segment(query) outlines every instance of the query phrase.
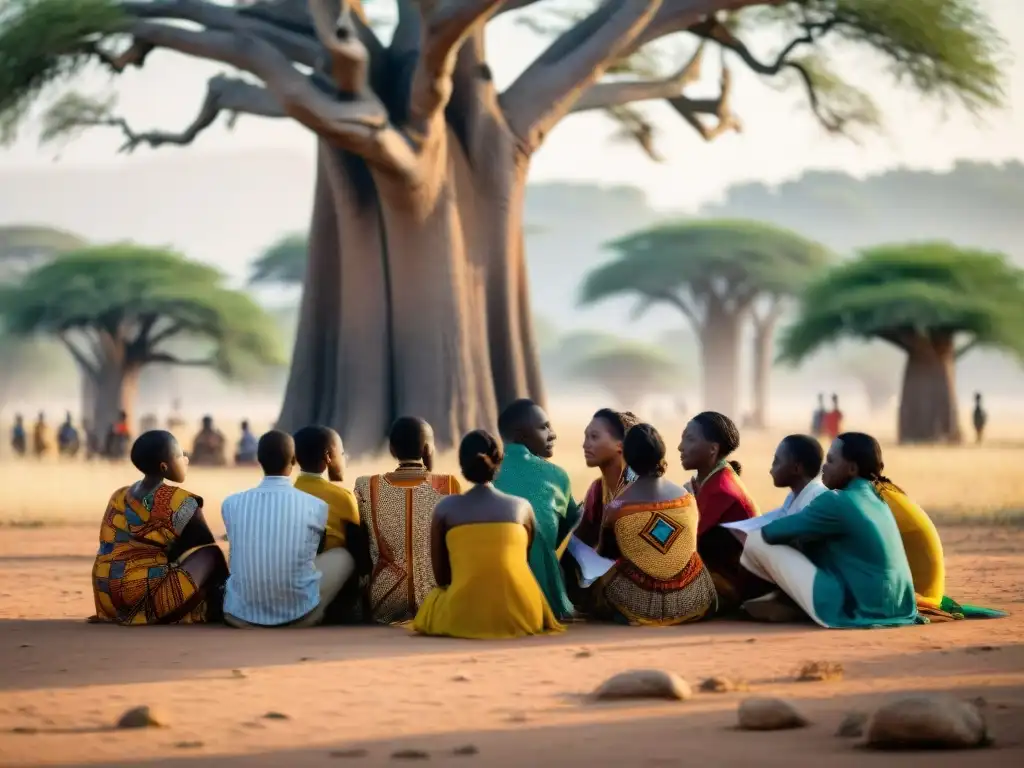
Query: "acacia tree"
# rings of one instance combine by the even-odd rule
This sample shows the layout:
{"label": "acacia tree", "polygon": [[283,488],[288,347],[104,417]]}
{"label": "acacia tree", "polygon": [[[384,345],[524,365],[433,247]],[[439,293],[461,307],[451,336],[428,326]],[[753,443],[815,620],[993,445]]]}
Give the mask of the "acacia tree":
{"label": "acacia tree", "polygon": [[301,285],[306,271],[308,248],[308,239],[303,233],[291,233],[281,238],[264,251],[252,264],[250,279],[251,284],[274,283],[288,285]]}
{"label": "acacia tree", "polygon": [[[8,0],[0,32],[0,111],[12,126],[42,89],[95,60],[117,73],[142,65],[157,48],[222,63],[243,73],[212,77],[199,116],[180,133],[137,130],[115,112],[111,101],[68,95],[50,108],[44,138],[93,124],[122,130],[126,148],[190,143],[222,113],[293,118],[316,134],[319,152],[301,323],[279,424],[286,428],[317,421],[338,427],[354,451],[378,448],[394,415],[412,412],[433,421],[439,442],[448,445],[466,428],[494,425],[498,408],[518,396],[542,397],[523,253],[523,196],[531,157],[554,126],[573,111],[610,110],[641,139],[650,135],[632,104],[663,99],[707,141],[739,125],[732,109],[730,62],[738,60],[763,76],[787,78],[805,90],[814,113],[829,131],[842,132],[877,118],[866,96],[839,80],[816,53],[829,37],[881,52],[895,76],[928,95],[957,98],[972,109],[996,104],[1002,96],[996,63],[1000,41],[973,0],[793,0],[602,0],[557,35],[546,51],[499,94],[487,63],[484,28],[498,14],[536,5],[537,0],[396,0],[399,21],[387,46],[367,24],[361,0],[251,0],[233,7],[201,0]],[[683,92],[699,75],[703,45],[685,66],[662,78],[603,77],[655,42],[676,32],[728,52],[718,96],[692,99]],[[724,13],[762,5],[751,26],[790,37],[770,60],[759,59]]]}
{"label": "acacia tree", "polygon": [[621,341],[616,345],[603,349],[596,349],[576,359],[569,373],[574,379],[593,383],[607,391],[615,400],[618,406],[629,409],[636,409],[647,396],[672,392],[678,388],[681,371],[676,362],[656,348]]}
{"label": "acacia tree", "polygon": [[1010,265],[1001,254],[960,248],[944,243],[880,246],[866,251],[857,259],[837,267],[807,288],[798,318],[783,336],[782,359],[797,363],[816,349],[845,337],[884,340],[906,354],[898,422],[898,436],[901,443],[957,442],[961,440],[955,372],[956,359],[977,346],[991,346],[1012,352],[1024,359],[1024,271]]}
{"label": "acacia tree", "polygon": [[[86,248],[64,254],[34,269],[18,284],[4,288],[0,298],[0,315],[12,333],[54,335],[68,350],[91,383],[92,403],[86,414],[99,434],[105,434],[122,410],[132,417],[139,375],[144,366],[155,364],[209,367],[229,376],[246,370],[246,365],[280,363],[279,341],[271,319],[247,294],[226,287],[224,276],[214,268],[188,260],[173,252],[128,244]],[[198,357],[186,357],[178,348],[197,346],[206,347]]]}
{"label": "acacia tree", "polygon": [[588,274],[581,289],[581,302],[588,304],[616,296],[638,295],[637,312],[643,312],[659,302],[678,309],[690,321],[701,347],[704,407],[737,417],[740,344],[745,321],[752,316],[755,328],[754,371],[756,412],[761,423],[765,423],[775,327],[787,296],[797,293],[830,258],[825,248],[786,230],[755,222],[720,220],[666,224],[626,236],[608,245],[619,256]]}

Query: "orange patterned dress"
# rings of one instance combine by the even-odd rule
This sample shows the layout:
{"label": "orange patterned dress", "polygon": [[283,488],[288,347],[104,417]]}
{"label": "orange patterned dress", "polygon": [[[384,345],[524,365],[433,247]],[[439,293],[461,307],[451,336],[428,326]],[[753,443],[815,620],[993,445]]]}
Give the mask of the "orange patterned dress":
{"label": "orange patterned dress", "polygon": [[367,531],[372,569],[364,588],[370,613],[375,622],[388,624],[412,620],[425,599],[436,586],[431,559],[431,521],[435,507],[443,497],[460,493],[459,481],[452,476],[431,474],[420,468],[400,468],[394,473],[358,478],[354,490],[359,506],[360,518]]}
{"label": "orange patterned dress", "polygon": [[204,596],[190,575],[176,563],[168,562],[167,549],[176,541],[202,503],[202,499],[178,487],[162,485],[141,498],[133,494],[134,486],[119,489],[110,498],[100,531],[100,543],[92,574],[96,613],[94,620],[127,625],[179,623],[199,623],[205,621],[206,611]]}

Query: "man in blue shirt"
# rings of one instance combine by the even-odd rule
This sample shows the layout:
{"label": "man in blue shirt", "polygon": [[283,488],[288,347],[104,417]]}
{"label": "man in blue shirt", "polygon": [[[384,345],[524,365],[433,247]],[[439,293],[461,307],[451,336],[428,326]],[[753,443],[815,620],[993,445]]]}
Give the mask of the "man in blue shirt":
{"label": "man in blue shirt", "polygon": [[295,446],[291,435],[276,430],[264,434],[258,442],[257,459],[266,477],[254,488],[228,497],[221,507],[230,547],[230,574],[225,588],[224,611],[226,624],[237,627],[306,627],[320,624],[326,610],[354,570],[354,562],[350,553],[342,547],[316,555],[326,531],[328,506],[326,502],[294,488],[290,478],[295,461]]}

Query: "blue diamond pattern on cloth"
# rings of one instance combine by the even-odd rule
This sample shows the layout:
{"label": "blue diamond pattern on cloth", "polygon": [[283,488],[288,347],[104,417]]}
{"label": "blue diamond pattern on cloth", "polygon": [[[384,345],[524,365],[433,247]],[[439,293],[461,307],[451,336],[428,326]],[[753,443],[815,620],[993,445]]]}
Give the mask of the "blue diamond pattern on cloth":
{"label": "blue diamond pattern on cloth", "polygon": [[663,520],[658,520],[650,532],[650,536],[663,545],[669,540],[675,531],[673,527]]}

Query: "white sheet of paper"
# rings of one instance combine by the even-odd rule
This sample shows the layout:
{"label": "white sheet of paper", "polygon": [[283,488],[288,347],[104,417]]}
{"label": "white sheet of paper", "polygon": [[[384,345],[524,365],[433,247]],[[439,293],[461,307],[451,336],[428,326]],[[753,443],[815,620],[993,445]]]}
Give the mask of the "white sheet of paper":
{"label": "white sheet of paper", "polygon": [[593,549],[585,544],[576,537],[571,535],[567,548],[579,565],[581,571],[580,580],[580,586],[586,588],[610,570],[615,565],[615,561],[601,556]]}
{"label": "white sheet of paper", "polygon": [[760,516],[740,521],[728,523],[722,523],[721,527],[740,532],[745,533],[760,529],[771,522],[787,515],[786,511],[780,509]]}

